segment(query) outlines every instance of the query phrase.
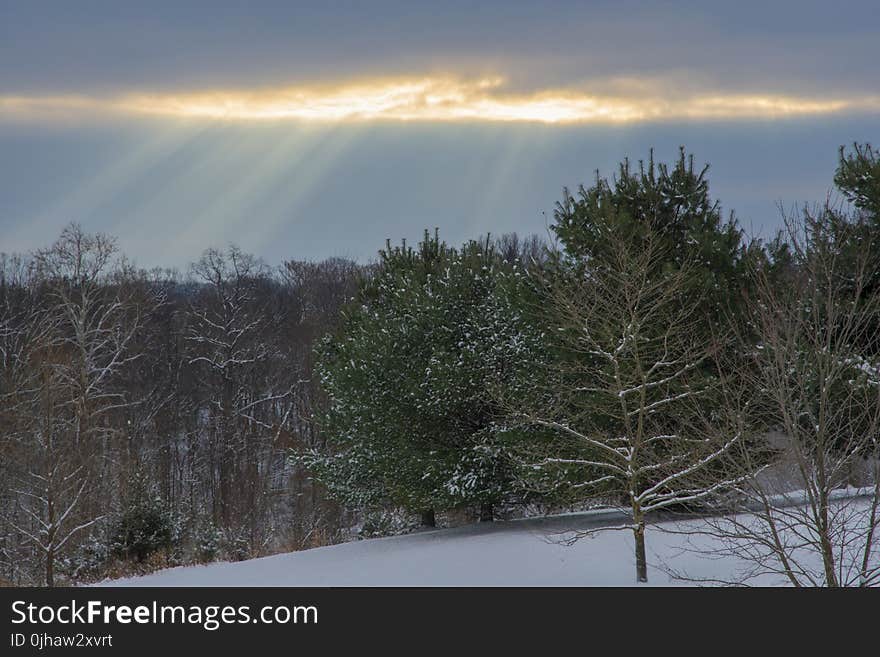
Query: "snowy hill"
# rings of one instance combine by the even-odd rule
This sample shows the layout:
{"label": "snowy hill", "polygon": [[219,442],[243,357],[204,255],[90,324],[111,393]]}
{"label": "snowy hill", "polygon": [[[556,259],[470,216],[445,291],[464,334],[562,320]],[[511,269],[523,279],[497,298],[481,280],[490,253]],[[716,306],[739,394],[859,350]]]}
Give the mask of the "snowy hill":
{"label": "snowy hill", "polygon": [[[635,584],[632,534],[628,531],[607,531],[584,538],[569,547],[560,541],[575,530],[621,522],[617,514],[604,512],[556,516],[421,532],[409,535],[354,542],[233,563],[219,563],[169,569],[142,577],[104,582],[108,586],[626,586]],[[731,558],[711,559],[687,551],[688,537],[663,531],[696,526],[697,520],[686,523],[669,523],[650,528],[647,537],[650,584],[663,586],[688,584],[669,576],[669,567],[700,578],[731,578],[742,565]],[[775,577],[753,582],[768,585],[781,583]]]}

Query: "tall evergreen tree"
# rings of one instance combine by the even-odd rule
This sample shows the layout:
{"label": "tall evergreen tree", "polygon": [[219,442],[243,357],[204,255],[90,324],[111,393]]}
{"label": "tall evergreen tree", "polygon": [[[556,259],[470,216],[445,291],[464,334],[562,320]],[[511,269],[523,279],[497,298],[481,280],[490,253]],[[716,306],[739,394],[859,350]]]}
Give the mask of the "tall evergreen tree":
{"label": "tall evergreen tree", "polygon": [[[640,398],[647,408],[656,401],[651,395],[663,393],[672,402],[650,407],[644,417],[664,428],[670,439],[653,442],[651,459],[673,456],[683,462],[698,457],[697,443],[689,439],[687,425],[699,406],[711,407],[718,392],[715,382],[718,360],[726,351],[739,354],[742,348],[727,334],[748,282],[748,261],[757,250],[743,244],[742,233],[733,217],[723,220],[719,203],[710,197],[706,166],[696,170],[693,157],[682,151],[673,165],[656,163],[652,155],[635,168],[625,159],[612,181],[598,176],[592,188],[580,187],[576,196],[565,190],[563,200],[557,204],[553,229],[563,247],[556,253],[537,293],[536,315],[542,313],[550,357],[534,382],[530,415],[545,419],[549,412],[564,420],[555,425],[559,439],[549,447],[546,439],[531,445],[541,463],[550,452],[553,468],[542,467],[546,484],[583,497],[608,496],[605,502],[618,503],[622,490],[608,489],[607,472],[584,473],[581,465],[601,462],[602,453],[595,453],[595,443],[575,445],[565,439],[571,421],[589,428],[599,442],[642,434],[622,425],[639,413],[631,407],[618,417],[623,391],[651,391]],[[658,377],[662,385],[651,379],[685,356],[673,354],[675,342],[690,355],[704,349],[683,371]],[[665,478],[660,467],[651,464],[638,474],[638,486],[647,490]],[[648,290],[663,290],[663,303],[648,303]],[[696,500],[673,496],[663,505],[691,504]],[[704,465],[707,474],[716,469],[714,462]],[[647,358],[657,358],[642,371]],[[564,339],[572,330],[578,339]]]}
{"label": "tall evergreen tree", "polygon": [[856,142],[849,153],[843,146],[840,150],[838,166],[834,178],[834,184],[855,209],[855,213],[849,213],[828,203],[822,210],[825,221],[805,221],[807,226],[827,226],[835,248],[848,264],[843,269],[854,283],[860,272],[856,270],[861,259],[860,254],[867,252],[872,254],[873,258],[865,264],[873,269],[873,275],[863,283],[862,300],[870,297],[880,286],[880,231],[880,151],[873,149],[870,144],[861,145]]}
{"label": "tall evergreen tree", "polygon": [[503,414],[492,391],[501,381],[522,379],[508,376],[513,368],[528,361],[527,351],[539,345],[538,337],[526,331],[510,296],[522,271],[518,264],[503,261],[488,238],[456,249],[427,234],[416,249],[403,245],[382,251],[379,272],[346,313],[342,329],[322,342],[317,365],[323,387],[330,397],[330,408],[324,419],[333,454],[310,453],[306,458],[325,484],[347,503],[357,506],[392,504],[423,512],[466,506],[479,506],[481,519],[492,519],[494,505],[517,497],[516,472],[499,419]]}
{"label": "tall evergreen tree", "polygon": [[693,155],[688,155],[682,147],[678,158],[672,166],[655,162],[652,149],[647,163],[641,160],[635,168],[627,158],[620,165],[616,176],[611,180],[600,177],[597,170],[595,183],[589,188],[580,185],[576,196],[564,189],[564,199],[557,204],[552,229],[559,239],[569,263],[589,267],[590,262],[600,262],[608,255],[608,233],[625,234],[637,246],[650,241],[668,255],[656,265],[660,270],[678,269],[687,261],[691,270],[689,288],[695,298],[699,298],[705,313],[717,316],[732,300],[737,299],[745,278],[743,236],[732,213],[727,220],[723,219],[719,201],[711,199],[707,177],[708,165],[699,170],[695,168]]}

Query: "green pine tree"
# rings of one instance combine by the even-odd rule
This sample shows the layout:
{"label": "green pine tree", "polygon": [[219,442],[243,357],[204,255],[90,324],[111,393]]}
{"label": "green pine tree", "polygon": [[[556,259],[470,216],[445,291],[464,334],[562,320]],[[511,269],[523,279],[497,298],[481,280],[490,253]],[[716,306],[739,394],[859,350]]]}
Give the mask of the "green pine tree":
{"label": "green pine tree", "polygon": [[329,452],[306,456],[319,478],[343,501],[353,507],[401,506],[414,511],[480,506],[482,518],[490,519],[494,505],[520,497],[515,463],[508,447],[510,439],[495,390],[500,382],[523,380],[512,375],[514,369],[529,361],[528,352],[539,345],[539,337],[529,331],[512,301],[522,275],[519,265],[503,261],[488,238],[454,249],[428,233],[416,249],[403,244],[383,250],[377,276],[363,288],[357,301],[346,311],[342,329],[324,340],[319,349],[317,368],[331,404],[322,422],[331,443]]}

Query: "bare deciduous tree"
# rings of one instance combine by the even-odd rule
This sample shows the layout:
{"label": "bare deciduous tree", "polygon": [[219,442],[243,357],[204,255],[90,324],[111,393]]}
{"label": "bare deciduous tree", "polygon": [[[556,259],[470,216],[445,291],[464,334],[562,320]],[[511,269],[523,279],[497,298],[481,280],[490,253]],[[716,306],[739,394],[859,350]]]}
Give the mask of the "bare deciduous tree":
{"label": "bare deciduous tree", "polygon": [[546,449],[534,468],[556,470],[562,476],[549,479],[629,510],[633,521],[616,528],[631,530],[635,540],[636,577],[639,582],[647,581],[645,530],[650,513],[702,500],[730,483],[722,478],[708,483],[698,475],[713,469],[713,465],[741,439],[737,434],[720,441],[710,440],[691,430],[688,419],[700,397],[710,390],[713,379],[707,372],[715,348],[701,335],[697,304],[685,294],[689,284],[688,264],[669,272],[662,265],[669,259],[650,234],[639,242],[608,232],[606,257],[588,262],[584,273],[571,276],[565,283],[551,285],[546,305],[552,341],[561,354],[540,407],[526,414],[525,421],[554,430],[560,438]]}
{"label": "bare deciduous tree", "polygon": [[760,577],[778,578],[795,586],[868,586],[880,583],[880,555],[876,546],[880,529],[880,290],[871,285],[880,270],[880,251],[862,222],[850,222],[827,206],[816,213],[787,218],[786,239],[777,245],[781,259],[758,268],[753,272],[755,296],[748,305],[739,342],[745,353],[726,367],[733,374],[726,383],[720,413],[703,424],[707,434],[748,432],[761,438],[775,455],[770,469],[754,449],[743,445],[726,456],[724,469],[741,474],[733,494],[718,500],[721,516],[707,519],[699,532],[710,535],[719,551],[738,558],[744,566],[736,583],[746,583]]}

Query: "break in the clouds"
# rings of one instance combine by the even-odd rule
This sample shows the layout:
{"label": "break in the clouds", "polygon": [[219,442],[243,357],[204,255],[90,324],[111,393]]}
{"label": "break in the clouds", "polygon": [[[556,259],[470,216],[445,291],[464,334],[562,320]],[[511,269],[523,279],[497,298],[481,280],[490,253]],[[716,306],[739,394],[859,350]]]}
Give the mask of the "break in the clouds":
{"label": "break in the clouds", "polygon": [[38,120],[90,118],[103,114],[243,121],[276,121],[291,120],[325,122],[382,120],[389,121],[519,121],[547,123],[621,123],[649,121],[772,119],[848,112],[853,113],[880,114],[880,95],[801,96],[772,93],[732,93],[721,90],[689,91],[668,81],[622,79],[593,83],[594,90],[577,88],[551,88],[512,92],[502,77],[469,80],[448,76],[428,76],[395,79],[357,80],[341,84],[286,87],[255,90],[207,90],[171,93],[129,93],[110,97],[73,96],[0,96],[0,117]]}
{"label": "break in the clouds", "polygon": [[270,259],[335,255],[370,256],[387,238],[418,237],[424,227],[439,226],[450,242],[488,231],[544,232],[560,188],[591,180],[596,169],[610,175],[622,157],[643,158],[653,146],[661,160],[675,157],[680,143],[711,165],[712,191],[752,229],[766,232],[780,221],[776,205],[823,199],[829,188],[839,144],[880,140],[880,27],[875,0],[830,3],[816,0],[713,2],[510,0],[419,2],[400,0],[361,2],[224,1],[0,0],[0,252],[44,246],[70,220],[118,235],[124,248],[141,263],[183,265],[207,246],[233,242]]}

